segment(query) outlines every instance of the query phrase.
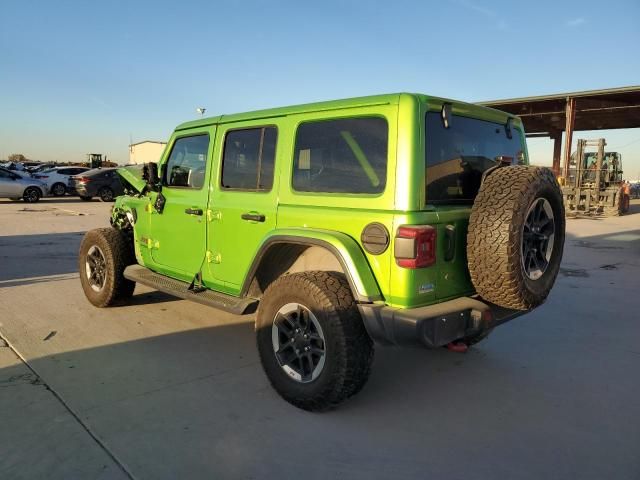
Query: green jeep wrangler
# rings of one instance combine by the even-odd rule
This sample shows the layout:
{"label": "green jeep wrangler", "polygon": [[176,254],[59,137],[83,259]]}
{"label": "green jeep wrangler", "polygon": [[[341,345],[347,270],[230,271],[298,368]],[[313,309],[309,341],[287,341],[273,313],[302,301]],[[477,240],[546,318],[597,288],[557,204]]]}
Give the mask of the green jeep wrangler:
{"label": "green jeep wrangler", "polygon": [[277,392],[287,401],[308,411],[331,408],[360,391],[368,379],[375,344],[444,347],[462,350],[486,337],[494,327],[542,304],[556,280],[563,251],[565,223],[561,191],[551,170],[529,166],[522,121],[506,113],[466,103],[417,94],[401,93],[318,103],[200,119],[177,126],[159,163],[119,169],[127,193],[117,198],[112,211],[111,227],[88,231],[78,254],[81,284],[90,303],[103,308],[130,298],[136,283],[237,314],[255,313],[258,352],[266,375]]}

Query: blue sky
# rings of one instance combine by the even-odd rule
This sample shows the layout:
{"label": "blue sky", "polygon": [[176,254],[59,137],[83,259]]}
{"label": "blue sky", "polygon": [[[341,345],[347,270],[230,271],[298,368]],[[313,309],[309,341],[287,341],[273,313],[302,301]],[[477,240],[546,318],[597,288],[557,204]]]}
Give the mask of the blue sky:
{"label": "blue sky", "polygon": [[[41,160],[83,160],[86,152],[103,152],[116,161],[127,163],[129,140],[165,140],[176,124],[196,117],[195,107],[204,106],[211,115],[329,99],[408,90],[469,101],[476,101],[640,84],[640,1],[529,2],[465,0],[370,2],[352,0],[311,2],[246,0],[242,2],[192,1],[172,2],[156,1],[98,2],[26,0],[19,2],[0,2],[0,158],[16,152]],[[640,129],[593,134],[607,137],[611,148],[632,143],[621,150],[628,168],[640,170]],[[550,164],[552,144],[544,139],[529,142],[533,163]]]}

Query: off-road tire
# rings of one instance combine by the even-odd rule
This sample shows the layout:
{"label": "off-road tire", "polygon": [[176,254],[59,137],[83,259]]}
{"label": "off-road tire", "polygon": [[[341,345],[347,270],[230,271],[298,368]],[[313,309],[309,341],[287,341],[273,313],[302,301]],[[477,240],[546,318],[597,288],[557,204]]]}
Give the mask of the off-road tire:
{"label": "off-road tire", "polygon": [[25,203],[35,203],[39,201],[42,195],[42,191],[39,188],[35,187],[27,187],[24,192],[22,197]]}
{"label": "off-road tire", "polygon": [[[258,350],[263,368],[274,389],[288,402],[302,409],[310,411],[323,411],[334,407],[360,391],[365,385],[369,375],[374,354],[373,343],[366,331],[346,278],[341,272],[310,271],[285,275],[274,281],[266,290],[260,302],[256,320],[256,333]],[[326,354],[324,366],[319,376],[309,383],[300,383],[287,375],[276,359],[272,341],[272,325],[277,311],[287,303],[298,303],[305,306],[313,313],[324,331]]]}
{"label": "off-road tire", "polygon": [[[90,303],[97,307],[108,307],[122,302],[132,296],[136,283],[123,277],[124,268],[136,262],[131,239],[127,234],[114,228],[107,227],[90,230],[84,236],[80,247],[78,265],[81,283],[84,292]],[[94,245],[100,249],[106,262],[106,278],[103,289],[96,291],[91,287],[86,270],[87,255],[90,249]]]}
{"label": "off-road tire", "polygon": [[61,197],[65,195],[67,190],[65,185],[59,182],[54,184],[51,188],[51,192],[53,196],[57,197]]}
{"label": "off-road tire", "polygon": [[87,201],[87,202],[92,200],[92,197],[90,196],[79,196],[82,201]]}
{"label": "off-road tire", "polygon": [[112,189],[108,187],[102,187],[98,192],[99,199],[103,202],[110,202],[114,201],[115,197],[114,193]]}
{"label": "off-road tire", "polygon": [[[551,170],[546,168],[525,166],[511,166],[497,169],[485,179],[474,202],[470,218],[467,239],[467,259],[472,282],[478,294],[485,300],[504,307],[521,310],[531,309],[543,303],[548,295],[556,279],[561,263],[565,234],[565,215],[562,194],[557,181]],[[534,281],[526,275],[522,263],[523,228],[527,213],[532,205],[541,198],[547,200],[553,212],[554,240],[552,251],[545,272]]]}

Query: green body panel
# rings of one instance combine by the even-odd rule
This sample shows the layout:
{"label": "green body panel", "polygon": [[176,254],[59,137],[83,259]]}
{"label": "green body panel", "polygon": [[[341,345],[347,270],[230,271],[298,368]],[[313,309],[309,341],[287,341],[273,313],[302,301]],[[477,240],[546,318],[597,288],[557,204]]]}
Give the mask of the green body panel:
{"label": "green body panel", "polygon": [[[512,117],[514,128],[522,130],[522,123],[517,117],[484,107],[423,95],[402,93],[311,104],[201,119],[185,123],[177,127],[160,162],[160,167],[167,160],[176,137],[207,131],[211,137],[205,187],[200,190],[165,188],[161,191],[168,201],[161,215],[152,208],[157,192],[148,192],[141,197],[133,195],[119,198],[116,205],[123,209],[135,205],[139,220],[135,226],[136,252],[138,262],[160,273],[188,281],[201,271],[204,287],[240,296],[254,262],[262,247],[275,238],[296,237],[300,242],[313,240],[340,255],[357,297],[403,308],[422,306],[473,293],[466,262],[466,237],[471,205],[429,205],[425,190],[425,134],[424,121],[426,111],[439,111],[444,102],[451,103],[453,114],[472,117],[503,124]],[[296,129],[302,121],[376,115],[386,119],[389,131],[386,187],[381,194],[357,194],[296,192],[292,187],[293,155]],[[268,192],[228,190],[219,187],[225,134],[228,130],[274,125],[278,130],[273,188]],[[393,237],[400,225],[433,225],[437,230],[436,264],[430,267],[412,270],[399,267],[395,262]],[[360,238],[364,227],[371,222],[381,223],[388,229],[391,239],[389,247],[382,254],[374,255],[364,251]],[[344,138],[373,182],[373,172],[367,170],[367,161],[350,138]],[[265,222],[246,221],[240,218],[243,213],[264,214]],[[184,213],[184,208],[201,207],[206,213],[198,219]],[[140,181],[129,171],[122,175],[134,188],[141,190]],[[524,158],[528,158],[522,134]]]}
{"label": "green body panel", "polygon": [[261,241],[261,247],[280,242],[288,242],[315,245],[324,245],[331,251],[337,255],[348,275],[350,283],[355,291],[356,297],[365,298],[369,301],[378,301],[382,299],[381,293],[365,255],[358,242],[346,234],[338,231],[316,229],[305,227],[303,228],[280,228],[272,231]]}
{"label": "green body panel", "polygon": [[[221,165],[223,154],[223,145],[225,134],[231,130],[269,126],[276,126],[282,132],[282,119],[261,119],[223,124],[218,127],[213,159],[215,168],[211,178],[211,200],[209,206],[209,226],[207,242],[207,250],[211,253],[203,271],[204,284],[231,294],[239,294],[247,272],[258,250],[261,240],[276,227],[279,176],[275,173],[271,191],[247,191],[221,188]],[[266,221],[262,222],[241,219],[243,214],[253,214],[264,215]],[[278,144],[276,152],[276,166],[284,161],[283,146]]]}

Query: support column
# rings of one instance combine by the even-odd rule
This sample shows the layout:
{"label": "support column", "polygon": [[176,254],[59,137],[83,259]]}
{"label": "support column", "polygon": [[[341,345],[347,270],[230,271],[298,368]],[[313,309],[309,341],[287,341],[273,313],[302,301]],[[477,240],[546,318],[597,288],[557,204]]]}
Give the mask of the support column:
{"label": "support column", "polygon": [[557,178],[560,174],[561,149],[562,145],[562,131],[557,131],[551,136],[554,142],[553,155],[553,160],[552,169]]}
{"label": "support column", "polygon": [[568,96],[566,104],[566,113],[565,136],[565,141],[562,176],[566,176],[569,170],[569,166],[571,154],[571,149],[573,133],[575,121],[575,98],[569,97]]}

